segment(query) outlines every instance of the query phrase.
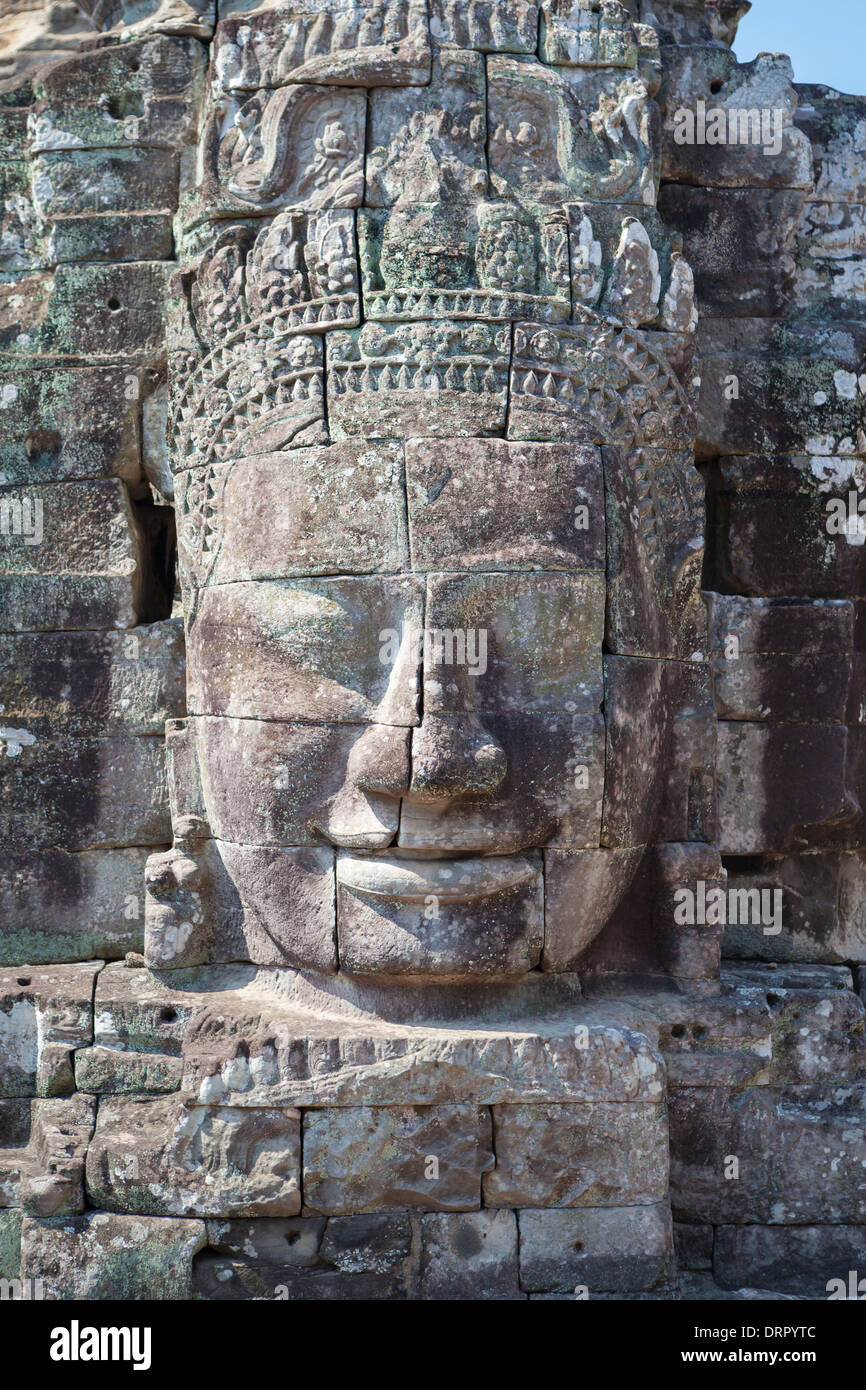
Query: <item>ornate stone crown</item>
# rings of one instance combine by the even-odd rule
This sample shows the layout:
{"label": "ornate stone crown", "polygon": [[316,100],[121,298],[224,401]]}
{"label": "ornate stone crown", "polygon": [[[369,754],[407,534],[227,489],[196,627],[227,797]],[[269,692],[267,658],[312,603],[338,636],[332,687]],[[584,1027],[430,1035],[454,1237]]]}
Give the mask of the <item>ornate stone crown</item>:
{"label": "ornate stone crown", "polygon": [[182,257],[171,359],[170,449],[181,492],[182,542],[188,575],[205,583],[215,546],[220,486],[233,459],[352,438],[483,436],[675,449],[689,445],[694,299],[691,273],[655,213],[658,40],[653,26],[636,21],[634,5],[545,2],[537,28],[533,5],[454,5],[445,0],[365,6],[297,2],[260,15],[253,29],[240,14],[220,24],[199,181],[179,215]]}

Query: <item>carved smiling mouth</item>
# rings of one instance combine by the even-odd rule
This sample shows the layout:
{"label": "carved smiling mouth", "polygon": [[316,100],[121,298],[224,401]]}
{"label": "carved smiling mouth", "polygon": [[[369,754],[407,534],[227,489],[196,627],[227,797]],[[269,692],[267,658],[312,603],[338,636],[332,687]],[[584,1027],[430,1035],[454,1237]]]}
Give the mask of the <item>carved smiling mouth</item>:
{"label": "carved smiling mouth", "polygon": [[343,886],[368,897],[408,903],[423,902],[432,895],[442,902],[465,902],[483,898],[519,887],[538,874],[538,866],[524,856],[477,857],[455,860],[408,860],[390,856],[359,856],[342,853],[337,860],[337,881]]}

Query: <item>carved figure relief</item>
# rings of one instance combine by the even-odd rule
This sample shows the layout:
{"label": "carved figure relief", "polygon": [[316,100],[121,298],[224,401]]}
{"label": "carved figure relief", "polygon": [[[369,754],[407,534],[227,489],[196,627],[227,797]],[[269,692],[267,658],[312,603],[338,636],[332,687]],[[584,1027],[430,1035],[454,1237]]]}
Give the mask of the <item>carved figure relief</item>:
{"label": "carved figure relief", "polygon": [[[522,48],[521,15],[509,28],[495,6],[458,24],[454,7],[435,6],[431,29],[418,6],[302,16],[289,22],[232,20],[219,44],[202,198],[189,204],[189,258],[177,304],[171,427],[189,651],[189,719],[172,734],[176,813],[202,827],[193,856],[207,862],[204,925],[178,932],[169,871],[157,875],[147,943],[153,959],[183,965],[229,959],[248,915],[267,930],[267,951],[251,925],[244,938],[250,961],[377,977],[519,977],[539,967],[570,970],[613,913],[646,849],[690,817],[660,750],[674,748],[678,708],[692,708],[706,657],[699,596],[700,506],[686,456],[691,427],[693,292],[687,268],[653,212],[655,124],[630,16],[617,4],[543,7],[541,60]],[[331,879],[337,914],[292,907],[312,851],[323,901]],[[376,67],[371,57],[389,25],[395,61],[411,48],[417,69]],[[605,912],[589,915],[581,882],[604,883]],[[576,884],[566,906],[550,886],[566,868]],[[279,895],[263,899],[255,885],[263,872]],[[627,816],[614,788],[632,777]],[[475,49],[454,44],[469,32],[486,35]],[[647,670],[658,675],[644,723]]]}

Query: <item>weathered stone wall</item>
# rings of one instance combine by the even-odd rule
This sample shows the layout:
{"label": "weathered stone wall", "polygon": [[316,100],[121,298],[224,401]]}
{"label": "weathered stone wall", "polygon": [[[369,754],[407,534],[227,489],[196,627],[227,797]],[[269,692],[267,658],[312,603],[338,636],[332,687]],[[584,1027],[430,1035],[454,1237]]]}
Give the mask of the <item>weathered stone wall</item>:
{"label": "weathered stone wall", "polygon": [[[718,924],[672,932],[670,896],[682,882],[720,883],[713,812],[688,815],[709,793],[680,776],[707,762],[682,735],[662,845],[641,869],[632,898],[580,964],[597,987],[580,997],[573,949],[550,933],[528,997],[506,992],[490,1007],[455,985],[433,1020],[404,998],[281,978],[224,954],[186,962],[173,937],[161,971],[143,968],[144,860],[172,840],[162,727],[185,714],[183,623],[174,592],[174,485],[165,452],[167,318],[176,267],[190,251],[202,186],[208,215],[238,213],[202,180],[197,153],[214,99],[206,68],[245,20],[244,6],[223,5],[215,42],[207,7],[136,5],[16,6],[6,21],[0,131],[14,158],[4,163],[0,247],[0,581],[3,639],[0,751],[0,1276],[43,1278],[50,1297],[207,1298],[575,1297],[735,1297],[744,1286],[778,1296],[825,1296],[828,1281],[866,1264],[866,1014],[852,974],[866,961],[864,920],[862,533],[828,533],[826,502],[863,487],[866,100],[794,85],[785,58],[738,65],[729,47],[746,4],[731,0],[658,0],[661,217],[681,235],[698,298],[698,453],[709,517],[705,569],[718,714],[720,843],[730,887],[782,889],[782,931],[728,925],[718,979]],[[469,49],[534,53],[539,12],[533,4],[473,6],[430,0],[431,34]],[[699,103],[783,111],[780,150],[676,143],[676,113]],[[233,557],[252,576],[260,548],[238,502]],[[706,700],[689,705],[695,746],[707,744]],[[240,958],[270,967],[259,938]],[[634,810],[623,780],[622,823]],[[257,69],[240,90],[272,80]]]}
{"label": "weathered stone wall", "polygon": [[4,923],[0,962],[44,963],[120,955],[142,945],[143,869],[148,849],[170,838],[162,742],[165,719],[184,708],[182,620],[172,616],[174,530],[159,422],[165,394],[164,301],[181,167],[191,152],[206,56],[196,39],[156,37],[94,48],[5,79],[0,110],[5,150],[2,242],[2,428],[0,466],[2,627],[4,631],[2,839],[0,893]]}
{"label": "weathered stone wall", "polygon": [[700,312],[701,389],[698,454],[708,483],[709,551],[707,570],[719,724],[721,846],[733,884],[784,888],[785,928],[776,936],[731,929],[724,944],[727,954],[785,961],[861,962],[866,948],[862,902],[862,646],[863,534],[834,534],[828,527],[827,501],[861,487],[864,432],[863,235],[863,101],[819,88],[794,88],[787,59],[764,57],[743,68],[712,47],[682,46],[668,74],[664,100],[667,114],[704,96],[718,104],[749,106],[753,93],[790,113],[779,154],[721,148],[668,148],[668,183],[660,198],[666,217],[681,229],[696,279]]}
{"label": "weathered stone wall", "polygon": [[84,1205],[81,1164],[94,1122],[93,1099],[75,1092],[74,1050],[93,1039],[93,987],[102,962],[142,948],[145,862],[150,851],[170,838],[163,735],[164,720],[184,709],[183,624],[173,611],[174,523],[166,496],[158,413],[165,376],[162,294],[172,255],[172,228],[183,148],[193,139],[206,56],[195,40],[160,37],[77,52],[95,33],[83,13],[72,5],[7,9],[0,104],[2,171],[0,408],[0,626],[3,632],[0,822],[0,961],[4,969],[0,1015],[1,1275],[18,1277],[17,1235],[23,1211],[77,1211]]}
{"label": "weathered stone wall", "polygon": [[[716,44],[718,7],[705,6],[710,27],[684,16],[660,94],[667,137],[660,210],[683,233],[685,253],[694,270],[699,310],[698,456],[707,484],[707,560],[706,569],[719,727],[720,843],[730,888],[782,890],[781,931],[743,922],[727,926],[722,953],[743,962],[726,975],[765,990],[771,1018],[835,1018],[848,1040],[841,1053],[818,1046],[807,1068],[777,1072],[766,1089],[741,1073],[690,1079],[681,1091],[671,1076],[672,1195],[681,1261],[696,1270],[713,1268],[716,1280],[824,1297],[827,1281],[862,1262],[862,1183],[850,1173],[836,1189],[823,1158],[844,1169],[842,1131],[862,1139],[862,1080],[863,1021],[852,984],[866,953],[863,880],[862,656],[863,532],[831,533],[826,502],[861,491],[866,418],[863,208],[866,102],[822,87],[795,87],[787,58],[764,56],[743,66]],[[779,153],[722,146],[678,147],[673,138],[674,113],[702,98],[709,107],[771,106],[787,113]],[[726,1181],[724,1155],[740,1156],[741,1179]]]}

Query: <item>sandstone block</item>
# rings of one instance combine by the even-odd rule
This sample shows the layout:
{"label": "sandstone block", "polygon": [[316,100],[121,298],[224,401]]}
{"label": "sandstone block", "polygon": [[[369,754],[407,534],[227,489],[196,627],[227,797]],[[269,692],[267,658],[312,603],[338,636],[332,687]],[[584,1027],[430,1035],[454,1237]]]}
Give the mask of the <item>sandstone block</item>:
{"label": "sandstone block", "polygon": [[[531,973],[500,1003],[519,1018],[519,1025],[495,1010],[485,1027],[468,1029],[463,1035],[428,1018],[429,1007],[413,988],[404,993],[387,984],[387,1006],[400,1020],[385,1027],[329,1018],[321,1005],[335,996],[302,990],[296,1002],[253,1003],[234,978],[217,1003],[201,994],[184,1042],[184,1089],[205,1103],[244,1106],[362,1107],[569,1101],[659,1101],[664,1091],[664,1067],[659,1053],[639,1028],[647,1025],[644,1017],[625,1026],[598,1016],[596,1009],[577,1010],[573,989],[558,987],[558,978]],[[443,991],[449,1017],[466,1018],[467,992],[460,987]],[[338,993],[370,1009],[369,994],[342,983]],[[116,981],[121,967],[107,967]],[[556,1001],[550,999],[551,984],[558,989]]]}
{"label": "sandstone block", "polygon": [[608,655],[604,656],[605,680],[606,764],[602,842],[605,846],[623,848],[662,842],[713,841],[715,837],[716,797],[715,783],[716,725],[708,665]]}
{"label": "sandstone block", "polygon": [[305,1209],[314,1214],[333,1215],[411,1207],[431,1211],[470,1211],[480,1206],[482,1174],[492,1166],[490,1115],[484,1108],[448,1105],[367,1107],[305,1112],[303,1136],[304,1169],[303,1184]]}
{"label": "sandstone block", "polygon": [[862,166],[864,104],[861,96],[843,94],[820,84],[805,84],[798,87],[799,101],[795,119],[797,125],[809,139],[814,163],[815,179],[811,196],[815,200],[829,199],[835,202],[866,203],[866,179]]}
{"label": "sandstone block", "polygon": [[414,1296],[417,1281],[412,1254],[412,1223],[408,1213],[391,1212],[330,1218],[302,1217],[279,1220],[208,1222],[209,1247],[195,1261],[195,1289],[200,1296],[223,1300],[267,1299],[301,1301],[384,1300]]}
{"label": "sandstone block", "polygon": [[[559,65],[545,69],[545,82],[538,81],[537,71],[512,57],[493,56],[487,62],[490,136],[490,177],[494,188],[501,194],[527,197],[528,185],[534,202],[546,204],[567,203],[586,196],[587,182],[582,165],[582,143],[578,132],[596,109],[614,106],[647,91],[636,72],[608,66],[580,73],[580,82],[568,80],[568,71]],[[654,166],[659,148],[658,118],[653,107],[648,106],[640,112],[642,148],[612,187],[598,187],[600,199],[638,204],[654,204],[657,191]],[[530,176],[517,136],[520,125],[519,112],[531,111],[536,130],[545,132],[534,155],[535,177]]]}
{"label": "sandstone block", "polygon": [[725,459],[721,466],[721,499],[728,512],[727,530],[722,540],[721,562],[733,588],[780,598],[800,593],[818,598],[840,599],[860,593],[865,551],[846,534],[827,534],[828,506],[834,499],[844,500],[847,509],[848,491],[861,488],[862,467],[857,459],[797,455],[778,459],[749,457]]}
{"label": "sandstone block", "polygon": [[430,575],[427,582],[423,709],[438,714],[472,710],[531,711],[548,709],[590,713],[599,710],[603,699],[601,654],[604,628],[604,581],[597,572],[575,574],[515,575],[498,574]]}
{"label": "sandstone block", "polygon": [[662,1107],[650,1105],[565,1105],[509,1105],[493,1107],[495,1170],[484,1175],[483,1188],[485,1205],[497,1207],[617,1207],[629,1205],[648,1205],[665,1200],[667,1189],[667,1121]]}
{"label": "sandstone block", "polygon": [[145,876],[146,889],[144,954],[149,967],[171,971],[205,964],[247,960],[263,966],[300,965],[331,972],[336,969],[334,855],[330,848],[291,849],[275,846],[235,845],[210,839],[199,843],[194,856],[177,849],[154,855],[148,861]]}
{"label": "sandstone block", "polygon": [[0,912],[3,918],[3,931],[0,937],[0,965],[60,963],[97,957],[113,959],[142,948],[144,925],[143,875],[148,850],[141,848],[72,852],[56,849],[0,853]]}
{"label": "sandstone block", "polygon": [[717,316],[780,317],[787,311],[796,270],[794,252],[807,195],[805,190],[753,188],[699,188],[667,183],[660,191],[659,207],[666,221],[683,235],[683,252],[693,272],[701,321]]}
{"label": "sandstone block", "polygon": [[[413,731],[411,780],[408,799],[403,804],[397,844],[401,847],[500,854],[518,852],[541,841],[556,848],[597,848],[600,839],[604,771],[605,726],[600,715],[540,710],[536,713],[486,713],[477,724],[460,715],[426,716],[420,731]],[[475,791],[476,799],[455,800],[445,822],[434,801],[450,791],[458,796]],[[470,759],[473,748],[481,752]]]}
{"label": "sandstone block", "polygon": [[213,583],[322,574],[364,574],[408,569],[402,446],[394,442],[383,443],[346,441],[336,447],[297,448],[286,452],[240,458],[218,474],[220,521],[223,542],[212,575]]}
{"label": "sandstone block", "polygon": [[91,631],[8,634],[2,641],[7,664],[4,673],[4,723],[45,721],[71,734],[162,735],[165,721],[184,712],[184,636],[182,619],[178,618],[137,626],[133,632]]}
{"label": "sandstone block", "polygon": [[518,1243],[517,1220],[511,1211],[482,1211],[467,1213],[426,1213],[421,1218],[421,1238],[422,1246],[419,1295],[424,1300],[446,1299],[521,1300],[524,1296],[518,1283]]}
{"label": "sandstone block", "polygon": [[406,461],[410,536],[414,566],[421,570],[552,570],[601,569],[604,562],[604,515],[599,451],[585,445],[519,443],[505,440],[422,440],[410,440],[406,448]]}
{"label": "sandstone block", "polygon": [[173,1096],[153,1098],[106,1097],[101,1100],[96,1128],[87,1157],[87,1188],[90,1201],[103,1209],[161,1216],[289,1216],[300,1210],[300,1116],[295,1110],[283,1110],[189,1107]]}
{"label": "sandstone block", "polygon": [[46,1298],[64,1300],[188,1300],[192,1294],[192,1266],[194,1254],[206,1244],[205,1224],[199,1221],[94,1213],[69,1218],[25,1219],[22,1228],[21,1278],[42,1279]]}
{"label": "sandstone block", "polygon": [[751,854],[805,848],[821,835],[854,820],[858,810],[848,794],[846,774],[846,728],[839,725],[769,724],[744,722],[720,722],[718,730],[719,764],[719,819],[722,853]]}
{"label": "sandstone block", "polygon": [[178,970],[158,979],[140,964],[117,963],[100,972],[94,997],[93,1045],[80,1047],[74,1055],[76,1090],[92,1094],[168,1094],[180,1088],[183,1065],[181,1053],[185,1031],[196,1011],[206,1003],[207,995],[196,992],[196,984],[207,990],[207,975],[199,971],[193,978]]}
{"label": "sandstone block", "polygon": [[589,1297],[598,1292],[630,1293],[650,1290],[669,1281],[673,1273],[673,1237],[668,1204],[619,1208],[527,1210],[519,1213],[521,1286],[529,1292],[572,1291],[579,1285],[589,1288]]}
{"label": "sandstone block", "polygon": [[171,216],[162,212],[108,213],[60,216],[53,219],[47,245],[47,256],[52,263],[98,262],[117,263],[151,261],[171,261],[173,248]]}
{"label": "sandstone block", "polygon": [[3,213],[0,217],[0,265],[7,274],[15,275],[43,269],[46,263],[45,242],[33,203],[33,192],[30,184],[28,161],[10,158],[5,163],[0,179],[0,194],[3,200]]}
{"label": "sandstone block", "polygon": [[207,813],[212,832],[219,839],[238,844],[285,844],[299,846],[322,844],[322,829],[333,843],[350,834],[359,848],[384,848],[398,830],[398,800],[408,780],[408,729],[384,725],[318,724],[204,717],[190,720],[205,773]]}
{"label": "sandstone block", "polygon": [[0,297],[0,366],[34,366],[39,360],[57,355],[66,359],[63,365],[110,365],[117,357],[151,365],[161,359],[164,351],[164,309],[170,266],[159,261],[137,263],[58,265],[55,272],[32,276],[11,285],[3,285]]}
{"label": "sandstone block", "polygon": [[[701,387],[697,408],[699,457],[710,458],[720,455],[789,454],[801,451],[822,458],[842,459],[849,469],[852,455],[864,452],[864,401],[857,380],[863,372],[866,326],[855,322],[843,326],[806,322],[783,325],[770,320],[722,318],[709,321],[701,346],[699,365]],[[827,534],[822,527],[822,545]]]}
{"label": "sandstone block", "polygon": [[[204,61],[200,45],[192,37],[150,33],[119,45],[109,45],[66,56],[61,62],[43,67],[35,74],[34,93],[38,99],[57,102],[62,105],[65,120],[70,121],[83,107],[94,106],[100,115],[107,143],[112,143],[111,137],[123,115],[118,106],[132,107],[137,104],[147,106],[148,100],[186,95],[192,81],[204,77]],[[58,134],[58,142],[68,146],[69,137],[82,134],[74,125],[66,125]],[[99,98],[103,92],[110,96],[107,114]]]}
{"label": "sandstone block", "polygon": [[817,1221],[842,1224],[864,1220],[863,1146],[865,1139],[862,1086],[837,1088],[831,1097],[819,1087],[754,1087],[736,1094],[720,1088],[686,1088],[671,1097],[671,1194],[677,1220],[804,1225]]}
{"label": "sandstone block", "polygon": [[454,0],[430,0],[430,31],[433,38],[441,43],[488,52],[505,52],[534,53],[537,42],[538,5],[529,0],[486,0],[467,11]]}
{"label": "sandstone block", "polygon": [[863,285],[866,278],[866,205],[859,203],[813,201],[808,204],[798,226],[794,246],[796,270],[791,289],[791,298],[796,309],[803,317],[839,319],[863,318]]}
{"label": "sandstone block", "polygon": [[645,852],[642,846],[616,849],[559,850],[545,849],[544,949],[541,968],[554,971],[575,969],[588,946],[594,941],[626,892]]}
{"label": "sandstone block", "polygon": [[862,1270],[866,1257],[866,1227],[855,1225],[808,1225],[791,1229],[764,1225],[722,1225],[717,1229],[713,1263],[714,1277],[725,1290],[747,1285],[757,1288],[770,1288],[782,1294],[817,1299],[862,1297],[855,1277],[853,1293],[849,1272]]}
{"label": "sandstone block", "polygon": [[215,585],[204,592],[189,632],[190,713],[276,720],[315,718],[322,723],[410,725],[417,722],[419,663],[416,635],[424,630],[422,581],[410,576],[277,580]]}
{"label": "sandstone block", "polygon": [[637,448],[682,449],[693,435],[692,401],[696,387],[694,371],[695,335],[687,330],[665,332],[629,328],[618,333],[609,323],[578,323],[568,326],[541,327],[532,323],[516,324],[508,406],[508,440],[542,440]]}
{"label": "sandstone block", "polygon": [[171,1093],[180,1089],[183,1065],[179,1057],[148,1053],[139,1053],[104,1047],[91,1047],[78,1050],[75,1055],[75,1083],[77,1091],[95,1095],[123,1095]]}
{"label": "sandstone block", "polygon": [[62,215],[135,211],[141,209],[163,210],[170,213],[176,210],[178,173],[177,157],[166,150],[116,149],[93,150],[67,149],[35,154],[31,163],[36,209],[46,221]]}
{"label": "sandstone block", "polygon": [[712,594],[709,603],[714,660],[716,704],[721,718],[765,722],[845,722],[852,684],[855,605],[839,600],[774,600]]}
{"label": "sandstone block", "polygon": [[[103,478],[115,475],[132,484],[139,480],[138,369],[84,367],[73,369],[57,368],[50,370],[4,370],[0,379],[3,431],[0,443],[0,467],[5,485],[15,486],[27,483],[46,483],[70,479]],[[82,419],[88,420],[88,430],[81,430]]]}
{"label": "sandstone block", "polygon": [[101,967],[101,961],[70,965],[26,967],[0,970],[0,1097],[54,1097],[68,1095],[75,1091],[71,1057],[75,1050],[90,1043],[93,1036],[93,1000],[94,981]]}
{"label": "sandstone block", "polygon": [[[216,32],[217,70],[225,87],[231,90],[324,80],[340,85],[352,81],[364,86],[404,87],[427,83],[430,76],[430,51],[426,7],[413,4],[384,10],[366,0],[352,2],[334,15],[314,5],[295,5],[288,25],[283,25],[273,13],[260,18],[252,45],[243,13],[224,16]],[[232,7],[243,12],[244,5]]]}
{"label": "sandstone block", "polygon": [[[699,44],[683,48],[666,47],[663,77],[659,100],[662,110],[662,177],[665,181],[719,187],[811,188],[811,152],[807,136],[793,124],[797,101],[790,58],[783,55],[762,54],[749,63],[739,64],[733,54],[722,47]],[[723,138],[719,144],[699,139],[698,100],[703,101],[708,131],[713,112],[719,111]],[[782,113],[761,130],[741,121],[739,113],[755,109]],[[689,111],[697,118],[691,136],[676,113]],[[677,130],[686,132],[686,138],[677,140]]]}
{"label": "sandstone block", "polygon": [[4,626],[7,630],[74,627],[132,627],[142,602],[142,538],[123,484],[118,479],[0,490],[0,516],[3,524],[0,539],[0,597],[3,601]]}
{"label": "sandstone block", "polygon": [[51,1216],[84,1211],[84,1162],[95,1119],[95,1104],[90,1097],[74,1096],[69,1099],[53,1099],[0,1101],[0,1202],[9,1206],[19,1206],[31,1216]]}
{"label": "sandstone block", "polygon": [[[208,151],[198,188],[180,207],[188,226],[205,217],[249,214],[252,209],[261,212],[301,212],[360,206],[364,195],[364,140],[367,111],[366,92],[356,86],[341,86],[337,96],[329,85],[311,82],[253,95],[241,105],[244,127],[259,130],[261,158],[252,162],[247,155],[247,141],[238,127],[225,129],[223,122],[224,96],[216,85],[209,90],[203,119],[204,141]],[[279,121],[289,133],[297,153],[290,173],[279,181],[279,193],[275,189],[264,144],[271,144],[264,130]],[[324,168],[317,168],[316,139],[322,140],[337,111],[344,138],[329,146],[331,153]]]}
{"label": "sandstone block", "polygon": [[[433,121],[447,109],[450,123],[443,129],[439,158],[448,160],[456,191],[466,192],[487,184],[485,74],[484,58],[472,51],[443,48],[435,55],[431,84],[420,93],[413,93],[413,108]],[[369,109],[368,152],[366,159],[364,201],[370,207],[391,207],[399,198],[405,202],[425,202],[429,197],[424,164],[412,162],[413,151],[405,123],[406,97],[398,88],[378,88],[371,93]]]}
{"label": "sandstone block", "polygon": [[511,334],[497,323],[443,321],[432,345],[424,323],[390,324],[371,322],[355,332],[329,333],[327,385],[329,428],[333,442],[356,437],[386,439],[433,439],[502,435],[508,410],[508,372]]}
{"label": "sandstone block", "polygon": [[782,892],[782,932],[769,934],[751,920],[726,926],[724,945],[726,957],[785,962],[816,962],[834,964],[862,960],[866,954],[866,923],[863,912],[863,857],[861,852],[827,852],[762,858],[740,867],[735,860],[730,861],[728,880],[730,888],[751,893]]}
{"label": "sandstone block", "polygon": [[42,850],[62,844],[70,850],[166,843],[171,837],[162,740],[154,737],[110,738],[76,737],[4,726],[2,734],[5,757],[0,780],[0,830],[10,851]]}

